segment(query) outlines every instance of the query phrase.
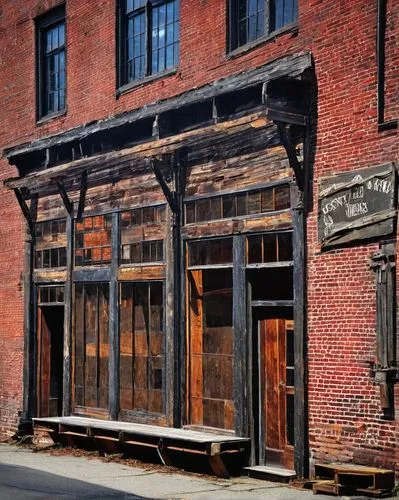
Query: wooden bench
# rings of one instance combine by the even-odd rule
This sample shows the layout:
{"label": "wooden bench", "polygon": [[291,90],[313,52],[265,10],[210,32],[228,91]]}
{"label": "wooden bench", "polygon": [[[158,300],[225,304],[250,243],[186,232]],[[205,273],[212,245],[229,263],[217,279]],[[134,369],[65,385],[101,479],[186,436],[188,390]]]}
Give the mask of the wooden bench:
{"label": "wooden bench", "polygon": [[242,454],[243,466],[247,464],[250,441],[248,438],[241,438],[234,436],[201,432],[185,429],[180,429],[141,424],[113,421],[108,421],[82,417],[72,417],[60,417],[38,418],[33,419],[34,431],[42,434],[45,430],[53,441],[74,446],[78,445],[80,440],[90,440],[99,446],[105,443],[116,451],[123,451],[130,447],[148,447],[156,450],[163,464],[171,466],[170,451],[205,456],[216,476],[227,478],[229,474],[223,459],[224,454]]}

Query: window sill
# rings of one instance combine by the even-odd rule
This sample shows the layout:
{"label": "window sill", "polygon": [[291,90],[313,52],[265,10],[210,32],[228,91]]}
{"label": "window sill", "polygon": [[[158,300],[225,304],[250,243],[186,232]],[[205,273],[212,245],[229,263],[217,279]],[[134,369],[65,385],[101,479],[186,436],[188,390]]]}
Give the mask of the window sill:
{"label": "window sill", "polygon": [[49,114],[42,117],[38,120],[36,121],[36,125],[39,126],[43,124],[47,123],[58,118],[66,115],[67,114],[67,110],[66,108],[61,111]]}
{"label": "window sill", "polygon": [[242,55],[282,35],[290,33],[294,35],[298,34],[299,30],[299,26],[298,22],[294,22],[286,25],[274,31],[269,34],[259,38],[235,49],[226,54],[226,59],[233,59]]}
{"label": "window sill", "polygon": [[382,132],[392,130],[397,130],[398,128],[398,120],[392,120],[388,121],[381,123],[378,124],[378,132]]}
{"label": "window sill", "polygon": [[177,73],[177,67],[174,67],[167,70],[154,74],[155,75],[150,75],[142,79],[131,82],[122,86],[117,89],[116,93],[116,97],[119,98],[119,96],[134,90],[139,87],[143,87],[147,84],[160,79],[171,76]]}

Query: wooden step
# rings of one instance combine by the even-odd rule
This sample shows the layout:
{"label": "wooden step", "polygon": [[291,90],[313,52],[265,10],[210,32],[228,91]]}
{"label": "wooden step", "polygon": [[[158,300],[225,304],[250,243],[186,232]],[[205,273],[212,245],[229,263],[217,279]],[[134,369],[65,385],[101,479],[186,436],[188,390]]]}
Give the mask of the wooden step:
{"label": "wooden step", "polygon": [[259,466],[250,466],[243,469],[244,473],[247,473],[249,477],[264,480],[275,482],[287,483],[296,478],[296,471],[287,469],[274,466]]}

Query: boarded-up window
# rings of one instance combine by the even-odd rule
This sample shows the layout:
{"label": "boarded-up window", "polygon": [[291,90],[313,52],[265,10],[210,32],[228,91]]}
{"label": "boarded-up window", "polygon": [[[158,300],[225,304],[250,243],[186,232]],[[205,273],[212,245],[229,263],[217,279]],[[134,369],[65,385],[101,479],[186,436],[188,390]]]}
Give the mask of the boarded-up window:
{"label": "boarded-up window", "polygon": [[108,315],[109,293],[108,283],[95,283],[85,284],[77,283],[75,287],[75,311],[74,362],[75,384],[75,406],[79,406],[108,409],[108,390],[109,330],[109,319]]}
{"label": "boarded-up window", "polygon": [[250,216],[275,211],[284,210],[290,208],[290,191],[288,183],[278,186],[219,196],[198,199],[185,202],[185,224],[204,222],[213,220],[237,217],[242,216]]}
{"label": "boarded-up window", "polygon": [[40,269],[57,268],[66,266],[66,219],[56,219],[58,220],[53,220],[35,223],[36,235],[35,268]]}
{"label": "boarded-up window", "polygon": [[142,410],[160,414],[164,413],[164,371],[165,359],[163,309],[163,284],[159,282],[135,283],[128,283],[120,284],[120,409],[125,410]]}
{"label": "boarded-up window", "polygon": [[120,217],[120,235],[121,239],[120,258],[121,264],[146,264],[164,261],[164,246],[166,211],[166,205],[159,205],[140,208],[128,211],[121,212]]}
{"label": "boarded-up window", "polygon": [[111,237],[112,215],[102,215],[100,216],[86,217],[76,223],[75,230],[75,266],[88,266],[109,264],[111,261]]}
{"label": "boarded-up window", "polygon": [[189,270],[190,296],[190,371],[189,377],[190,385],[190,412],[189,419],[191,424],[230,430],[234,428],[233,373],[233,338],[232,315],[232,269],[214,269],[200,270]]}

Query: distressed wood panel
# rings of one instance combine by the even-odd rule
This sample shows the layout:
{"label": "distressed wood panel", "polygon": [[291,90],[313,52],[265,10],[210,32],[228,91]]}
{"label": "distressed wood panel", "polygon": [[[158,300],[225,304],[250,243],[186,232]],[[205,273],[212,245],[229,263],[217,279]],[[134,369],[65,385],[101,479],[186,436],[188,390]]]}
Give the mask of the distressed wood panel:
{"label": "distressed wood panel", "polygon": [[261,184],[278,181],[292,176],[284,148],[280,146],[269,148],[243,155],[239,155],[225,160],[215,161],[191,167],[188,172],[187,181],[186,196],[191,196],[217,193],[221,191],[231,191],[243,189]]}
{"label": "distressed wood panel", "polygon": [[164,265],[157,265],[155,266],[146,266],[122,268],[118,269],[118,281],[130,281],[153,280],[164,280],[166,272]]}
{"label": "distressed wood panel", "polygon": [[289,229],[292,227],[292,215],[290,211],[286,211],[278,214],[271,214],[250,219],[237,219],[218,221],[214,221],[200,224],[185,226],[182,231],[183,237],[187,239],[229,235],[265,231],[273,231]]}
{"label": "distressed wood panel", "polygon": [[47,282],[49,283],[54,282],[56,283],[61,282],[65,282],[67,278],[67,271],[60,271],[40,270],[35,270],[33,274],[33,280],[37,282]]}

